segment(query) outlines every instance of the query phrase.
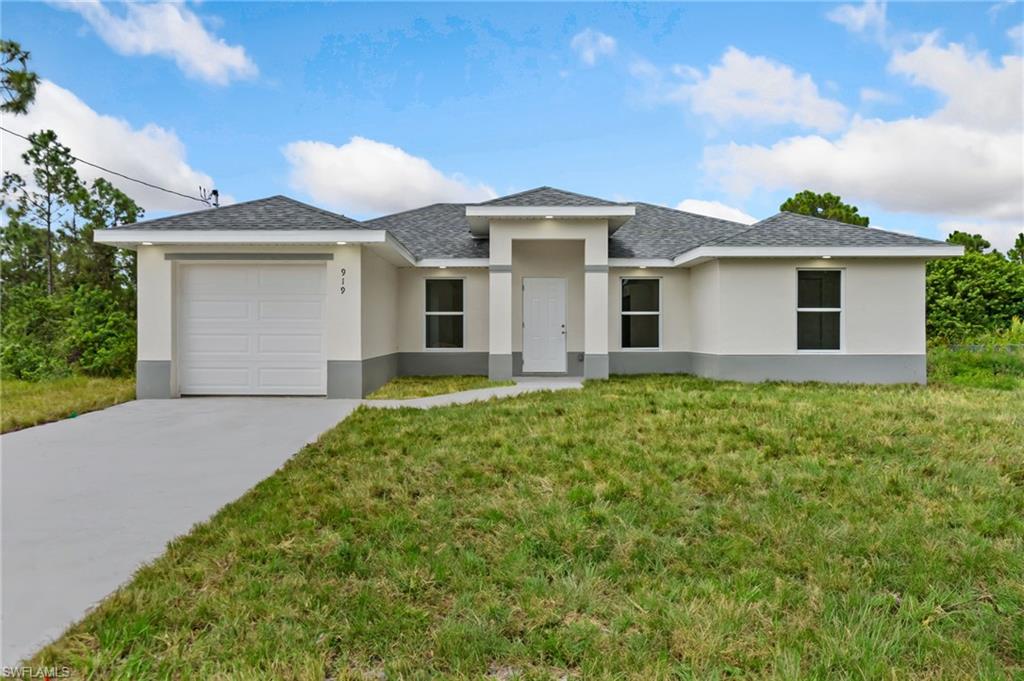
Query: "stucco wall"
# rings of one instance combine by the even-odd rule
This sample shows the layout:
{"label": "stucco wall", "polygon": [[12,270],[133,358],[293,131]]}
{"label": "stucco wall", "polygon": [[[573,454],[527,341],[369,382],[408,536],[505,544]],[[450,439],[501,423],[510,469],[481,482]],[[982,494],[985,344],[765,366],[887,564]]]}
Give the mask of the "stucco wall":
{"label": "stucco wall", "polygon": [[571,352],[582,352],[584,348],[584,241],[515,241],[512,246],[512,352],[521,352],[523,345],[523,277],[556,277],[566,279],[566,351]]}
{"label": "stucco wall", "polygon": [[163,246],[143,246],[138,249],[137,266],[137,317],[138,321],[137,356],[139,360],[171,360],[173,356],[174,320],[175,306],[174,291],[173,262],[165,259]]}
{"label": "stucco wall", "polygon": [[584,243],[586,264],[607,264],[608,225],[606,219],[542,220],[513,220],[495,219],[490,222],[490,263],[502,265],[512,264],[513,243],[531,240],[579,240]]}
{"label": "stucco wall", "polygon": [[[924,262],[919,260],[847,259],[810,259],[752,260],[723,260],[719,264],[718,354],[796,354],[797,269],[802,268],[839,269],[843,271],[843,313],[842,352],[849,354],[923,354],[925,350],[925,321]],[[709,353],[710,343],[696,350]],[[704,314],[704,320],[713,319],[713,315]]]}
{"label": "stucco wall", "polygon": [[362,276],[361,281],[361,318],[362,322],[361,357],[366,359],[394,353],[399,350],[398,335],[398,273],[396,267],[364,248],[361,255]]}
{"label": "stucco wall", "polygon": [[605,276],[597,263],[585,274],[586,259],[607,257],[598,244],[606,244],[604,224],[534,224],[524,220],[498,229],[498,251],[505,249],[512,274],[501,273],[511,284],[502,320],[491,319],[490,293],[496,275],[483,268],[428,268],[397,267],[361,246],[144,246],[139,248],[138,302],[139,312],[138,359],[142,362],[172,362],[175,352],[176,277],[181,265],[165,259],[166,252],[331,253],[335,259],[327,261],[327,359],[349,361],[377,358],[396,353],[424,353],[424,280],[429,277],[457,277],[465,280],[465,353],[496,353],[488,338],[494,323],[511,326],[509,353],[522,351],[522,280],[524,276],[559,276],[567,279],[567,352],[591,352],[585,340],[585,277],[608,277],[600,286],[607,291],[607,320],[603,322],[609,352],[620,352],[621,278],[631,276],[662,279],[662,351],[728,356],[796,355],[796,271],[804,266],[843,269],[843,355],[924,355],[925,347],[924,260],[888,259],[754,259],[711,261],[689,269],[611,268]]}
{"label": "stucco wall", "polygon": [[689,288],[690,270],[678,268],[650,268],[646,269],[632,268],[611,268],[609,276],[609,314],[608,325],[609,351],[614,352],[621,351],[621,310],[622,294],[621,281],[625,278],[654,278],[660,280],[661,310],[661,350],[666,351],[685,351],[691,348],[691,305]]}
{"label": "stucco wall", "polygon": [[719,353],[720,323],[720,262],[712,261],[690,268],[689,286],[690,334],[690,350],[703,353]]}
{"label": "stucco wall", "polygon": [[[230,245],[155,245],[138,247],[138,348],[137,352],[139,360],[172,360],[174,353],[174,319],[176,315],[176,291],[179,263],[165,258],[165,254],[186,253],[221,253],[288,254],[331,253],[335,258],[319,266],[327,266],[327,310],[328,330],[327,349],[328,359],[358,359],[360,344],[358,334],[344,333],[344,329],[360,311],[359,288],[360,246]],[[342,268],[347,269],[346,289],[354,295],[340,294]]]}
{"label": "stucco wall", "polygon": [[488,352],[488,271],[482,268],[398,268],[398,297],[397,301],[398,319],[398,348],[400,352],[425,352],[425,279],[430,278],[459,278],[464,281],[465,351]]}

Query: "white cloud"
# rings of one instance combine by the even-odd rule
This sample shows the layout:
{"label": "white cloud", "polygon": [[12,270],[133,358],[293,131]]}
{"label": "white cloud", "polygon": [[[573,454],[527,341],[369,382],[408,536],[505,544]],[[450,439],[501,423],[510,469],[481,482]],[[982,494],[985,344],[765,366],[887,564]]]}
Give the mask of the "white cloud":
{"label": "white cloud", "polygon": [[1017,219],[1024,209],[1024,175],[1021,156],[1024,140],[1020,132],[994,133],[928,119],[911,118],[894,121],[856,119],[849,130],[835,141],[818,136],[790,137],[768,147],[756,145],[730,145],[705,149],[705,168],[729,190],[742,194],[756,188],[831,191],[853,200],[870,200],[886,210],[985,217],[991,219]]}
{"label": "white cloud", "polygon": [[740,120],[774,124],[794,123],[825,132],[839,130],[846,121],[846,110],[839,102],[822,97],[809,74],[797,74],[790,67],[763,57],[751,56],[733,46],[724,53],[720,63],[709,68],[707,74],[690,66],[678,65],[671,68],[667,74],[648,62],[639,59],[631,65],[631,75],[647,83],[652,99],[686,103],[694,113],[707,116],[719,124]]}
{"label": "white cloud", "polygon": [[1013,247],[1016,236],[1024,231],[1024,221],[983,222],[945,221],[939,225],[939,229],[947,236],[956,230],[974,234],[980,234],[991,243],[993,247],[1005,253],[1009,249]]}
{"label": "white cloud", "polygon": [[985,52],[971,54],[960,44],[938,45],[935,34],[928,36],[915,50],[894,52],[889,64],[889,71],[906,76],[914,84],[928,88],[947,97],[946,106],[934,116],[938,120],[996,131],[1020,128],[1024,117],[1024,60],[1019,56],[1003,56],[999,66],[994,66]]}
{"label": "white cloud", "polygon": [[[197,195],[199,185],[212,189],[215,185],[210,176],[194,169],[187,163],[185,147],[175,133],[152,123],[135,129],[125,120],[97,113],[71,92],[49,81],[43,80],[38,88],[35,102],[26,115],[8,118],[5,125],[22,134],[48,129],[54,130],[62,144],[69,147],[74,155],[130,176],[193,196]],[[98,177],[105,177],[148,211],[179,211],[201,209],[203,204],[146,187],[78,163],[76,169],[81,177],[89,182]],[[27,142],[5,135],[2,156],[3,168],[29,177],[20,156],[28,147]]]}
{"label": "white cloud", "polygon": [[686,199],[676,206],[677,210],[723,219],[745,224],[754,224],[758,219],[737,208],[719,202],[695,199]]}
{"label": "white cloud", "polygon": [[1008,29],[1007,34],[1008,37],[1019,51],[1024,45],[1024,22]]}
{"label": "white cloud", "polygon": [[890,103],[896,101],[896,97],[888,93],[876,89],[864,87],[859,90],[859,96],[862,103]]}
{"label": "white cloud", "polygon": [[970,55],[960,44],[941,47],[929,38],[915,51],[893,55],[891,69],[947,96],[947,104],[931,116],[886,120],[855,118],[848,129],[835,140],[816,135],[785,138],[770,146],[733,144],[705,149],[705,169],[724,186],[740,194],[756,188],[831,191],[855,201],[871,201],[886,210],[964,217],[978,221],[1020,221],[1024,216],[1024,134],[1020,104],[1024,98],[1020,57],[1004,57],[997,68],[983,55]]}
{"label": "white cloud", "polygon": [[233,79],[254,77],[259,71],[242,46],[231,45],[207,31],[199,17],[181,3],[129,3],[124,5],[125,15],[117,16],[98,0],[77,0],[59,5],[78,12],[111,48],[123,55],[157,55],[172,59],[188,76],[219,85],[225,85]]}
{"label": "white cloud", "polygon": [[493,198],[497,195],[489,185],[468,182],[459,175],[445,175],[425,159],[414,156],[395,146],[357,136],[340,146],[318,141],[298,141],[289,144],[282,150],[291,167],[290,181],[293,187],[306,193],[318,201],[341,211],[356,214],[390,213],[437,202],[474,202]]}
{"label": "white cloud", "polygon": [[828,19],[843,26],[849,31],[855,33],[870,33],[880,41],[884,42],[887,29],[886,8],[886,3],[875,0],[865,0],[865,2],[856,5],[852,4],[839,5],[826,14]]}
{"label": "white cloud", "polygon": [[995,19],[1000,12],[1016,3],[1016,0],[1001,0],[995,3],[988,8],[987,12],[991,19]]}
{"label": "white cloud", "polygon": [[575,35],[570,42],[571,47],[578,55],[584,64],[588,66],[593,66],[601,56],[610,56],[615,54],[617,47],[617,42],[613,37],[591,28],[587,28]]}

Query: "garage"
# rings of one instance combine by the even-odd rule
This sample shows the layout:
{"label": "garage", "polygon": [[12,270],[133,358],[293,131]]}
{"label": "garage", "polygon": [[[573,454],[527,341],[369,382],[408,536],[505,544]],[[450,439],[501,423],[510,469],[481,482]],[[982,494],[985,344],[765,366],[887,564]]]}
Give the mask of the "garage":
{"label": "garage", "polygon": [[178,387],[182,395],[322,395],[326,393],[325,328],[325,264],[275,263],[243,263],[179,263],[177,274],[177,325]]}

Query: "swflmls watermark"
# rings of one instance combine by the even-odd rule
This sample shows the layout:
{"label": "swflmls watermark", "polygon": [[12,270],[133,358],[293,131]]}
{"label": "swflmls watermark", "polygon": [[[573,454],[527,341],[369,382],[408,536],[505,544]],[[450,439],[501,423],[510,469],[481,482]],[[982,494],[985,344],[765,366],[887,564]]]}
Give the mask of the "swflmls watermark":
{"label": "swflmls watermark", "polygon": [[0,678],[27,679],[41,679],[46,680],[64,678],[69,678],[72,672],[71,668],[66,666],[37,666],[33,667],[23,666],[0,666]]}

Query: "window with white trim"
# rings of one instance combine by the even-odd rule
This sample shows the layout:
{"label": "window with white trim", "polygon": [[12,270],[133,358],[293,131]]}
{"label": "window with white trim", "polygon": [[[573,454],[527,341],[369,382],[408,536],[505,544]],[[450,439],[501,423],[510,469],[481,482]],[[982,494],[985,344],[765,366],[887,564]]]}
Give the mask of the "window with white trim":
{"label": "window with white trim", "polygon": [[463,279],[429,279],[425,280],[426,299],[425,304],[425,348],[430,349],[460,349],[464,347],[464,314]]}
{"label": "window with white trim", "polygon": [[840,270],[808,269],[798,271],[797,332],[797,350],[839,350],[841,342],[842,292],[842,274]]}
{"label": "window with white trim", "polygon": [[655,278],[622,278],[621,283],[622,294],[621,315],[621,348],[626,349],[660,349],[660,280]]}

